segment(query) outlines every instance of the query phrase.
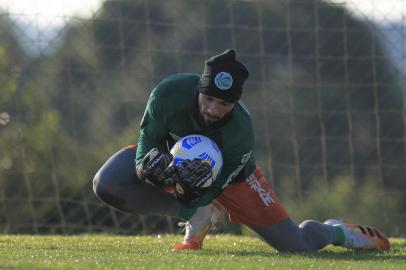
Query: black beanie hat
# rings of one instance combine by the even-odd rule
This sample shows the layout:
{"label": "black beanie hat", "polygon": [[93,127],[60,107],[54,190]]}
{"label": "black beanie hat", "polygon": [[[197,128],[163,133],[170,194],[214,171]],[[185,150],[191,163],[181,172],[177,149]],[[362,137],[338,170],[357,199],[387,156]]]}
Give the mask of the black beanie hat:
{"label": "black beanie hat", "polygon": [[199,92],[210,96],[214,96],[229,102],[236,103],[242,95],[242,90],[244,82],[249,77],[249,72],[243,64],[236,60],[236,54],[234,50],[229,49],[221,54],[212,57],[206,61],[204,71],[200,79]]}

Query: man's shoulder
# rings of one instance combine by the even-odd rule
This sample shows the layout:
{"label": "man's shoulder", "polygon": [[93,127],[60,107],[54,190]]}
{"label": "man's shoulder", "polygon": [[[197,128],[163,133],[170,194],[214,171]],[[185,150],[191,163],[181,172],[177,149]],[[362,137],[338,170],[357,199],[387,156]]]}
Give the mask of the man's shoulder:
{"label": "man's shoulder", "polygon": [[231,120],[225,133],[227,137],[228,144],[231,148],[235,148],[231,152],[235,153],[241,151],[245,153],[248,151],[253,149],[255,139],[254,138],[254,129],[252,121],[251,116],[246,107],[240,102],[236,104],[233,116]]}
{"label": "man's shoulder", "polygon": [[192,73],[181,73],[177,74],[171,75],[164,79],[157,85],[156,90],[157,91],[161,92],[176,91],[189,91],[192,89],[196,89],[199,81],[200,80],[200,76],[196,74]]}
{"label": "man's shoulder", "polygon": [[183,100],[187,101],[195,95],[193,94],[197,91],[197,87],[200,78],[199,75],[191,73],[178,73],[180,74],[171,75],[167,77],[157,84],[151,93],[149,101],[154,101],[155,104],[162,104],[174,102],[180,102]]}
{"label": "man's shoulder", "polygon": [[251,131],[253,127],[252,126],[252,122],[251,115],[249,111],[247,106],[241,101],[239,101],[236,105],[234,112],[234,118],[233,116],[234,124],[237,125],[239,127],[243,128],[243,130]]}
{"label": "man's shoulder", "polygon": [[240,151],[244,151],[253,147],[254,139],[254,131],[251,116],[247,109],[243,104],[239,102],[234,109],[232,118],[225,127],[223,131],[224,140],[226,141],[227,148],[233,153]]}
{"label": "man's shoulder", "polygon": [[171,115],[170,112],[174,113],[175,112],[189,107],[190,102],[192,102],[196,92],[197,92],[197,86],[199,82],[199,75],[190,73],[182,73],[173,75],[167,77],[158,84],[153,90],[150,95],[147,106],[149,111],[160,112],[165,112],[165,115]]}

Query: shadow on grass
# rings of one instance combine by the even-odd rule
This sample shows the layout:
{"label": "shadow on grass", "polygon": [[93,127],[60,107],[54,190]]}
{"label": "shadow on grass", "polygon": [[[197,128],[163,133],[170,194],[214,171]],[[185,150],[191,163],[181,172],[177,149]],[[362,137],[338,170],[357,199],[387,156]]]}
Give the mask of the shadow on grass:
{"label": "shadow on grass", "polygon": [[199,255],[216,256],[220,253],[243,257],[248,256],[276,257],[281,258],[285,257],[288,258],[292,258],[292,256],[299,257],[303,257],[312,258],[320,260],[366,260],[370,261],[386,259],[392,259],[404,261],[406,262],[406,256],[400,252],[396,252],[399,250],[395,250],[388,252],[372,251],[366,250],[362,251],[348,250],[344,249],[339,251],[331,250],[324,250],[312,252],[295,253],[283,252],[279,252],[273,249],[255,250],[233,250],[228,248],[223,250],[223,248],[219,249],[207,249]]}
{"label": "shadow on grass", "polygon": [[369,250],[363,250],[365,251],[360,250],[354,251],[356,250],[346,250],[338,252],[327,250],[321,250],[323,251],[297,254],[297,256],[305,256],[310,258],[314,258],[320,260],[324,260],[322,259],[329,260],[333,259],[336,260],[364,260],[373,261],[377,260],[381,261],[383,259],[389,259],[402,260],[406,262],[406,256],[399,254],[395,252],[384,252]]}

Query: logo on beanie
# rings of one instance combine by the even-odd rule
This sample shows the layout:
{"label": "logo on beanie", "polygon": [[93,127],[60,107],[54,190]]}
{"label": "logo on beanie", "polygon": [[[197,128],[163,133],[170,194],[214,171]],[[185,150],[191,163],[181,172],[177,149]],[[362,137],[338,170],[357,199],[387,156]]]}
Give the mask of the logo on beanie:
{"label": "logo on beanie", "polygon": [[233,83],[233,80],[232,75],[226,72],[219,72],[215,77],[214,81],[216,86],[221,90],[226,90],[230,89]]}

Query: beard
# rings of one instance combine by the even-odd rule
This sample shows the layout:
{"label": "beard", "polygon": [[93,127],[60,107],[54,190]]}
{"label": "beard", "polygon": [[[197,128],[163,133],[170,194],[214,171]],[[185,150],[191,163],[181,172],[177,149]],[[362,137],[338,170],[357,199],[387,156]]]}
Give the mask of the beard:
{"label": "beard", "polygon": [[201,123],[202,123],[207,127],[209,127],[213,125],[222,119],[218,117],[214,117],[207,114],[201,111],[199,111],[199,116]]}

